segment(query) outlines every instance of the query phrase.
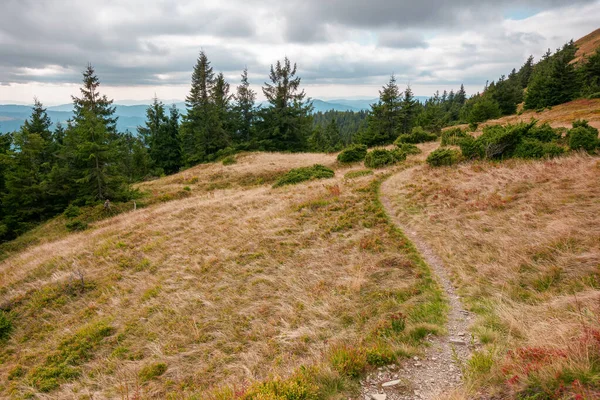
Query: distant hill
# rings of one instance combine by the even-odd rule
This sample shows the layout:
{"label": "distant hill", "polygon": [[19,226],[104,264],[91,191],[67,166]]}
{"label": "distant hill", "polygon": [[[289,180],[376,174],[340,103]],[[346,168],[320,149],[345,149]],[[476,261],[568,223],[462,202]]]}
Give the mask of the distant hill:
{"label": "distant hill", "polygon": [[[146,110],[151,100],[146,101],[141,104],[115,104],[116,110],[116,115],[118,118],[117,127],[119,131],[127,131],[136,132],[138,126],[143,125],[146,119]],[[31,105],[5,104],[7,105],[0,105],[0,133],[12,132],[18,130],[31,113]],[[369,110],[372,103],[378,102],[377,98],[371,99],[339,99],[326,101],[318,99],[312,99],[314,112],[325,112],[330,110],[341,111],[354,111]],[[73,116],[72,112],[73,108],[73,104],[65,104],[61,105],[47,107],[47,112],[54,125],[59,122],[65,125],[67,120]],[[181,112],[185,111],[185,102],[174,103]],[[415,96],[416,99],[423,102],[429,97],[426,96]],[[164,103],[168,106],[173,103]]]}

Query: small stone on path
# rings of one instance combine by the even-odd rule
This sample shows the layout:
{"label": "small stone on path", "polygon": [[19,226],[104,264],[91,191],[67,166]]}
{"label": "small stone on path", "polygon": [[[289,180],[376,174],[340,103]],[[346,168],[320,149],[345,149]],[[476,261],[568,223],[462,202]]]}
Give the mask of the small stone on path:
{"label": "small stone on path", "polygon": [[372,400],[385,400],[387,399],[387,395],[385,394],[371,394],[371,396]]}
{"label": "small stone on path", "polygon": [[382,384],[382,387],[390,387],[395,386],[401,383],[401,380],[399,379],[395,380],[393,380]]}

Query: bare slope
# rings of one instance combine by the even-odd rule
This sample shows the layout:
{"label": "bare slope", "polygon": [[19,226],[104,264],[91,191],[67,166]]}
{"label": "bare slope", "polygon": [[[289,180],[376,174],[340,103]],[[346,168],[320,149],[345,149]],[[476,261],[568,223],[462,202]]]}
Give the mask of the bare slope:
{"label": "bare slope", "polygon": [[[357,393],[351,378],[366,367],[393,362],[397,356],[411,356],[418,350],[414,347],[429,333],[440,331],[444,320],[444,305],[427,269],[406,239],[390,227],[376,199],[378,174],[345,179],[346,168],[336,167],[336,178],[274,189],[256,179],[273,180],[273,176],[292,167],[319,163],[333,165],[333,155],[252,154],[239,157],[238,164],[226,167],[219,164],[204,165],[161,180],[139,185],[161,201],[94,224],[90,230],[64,236],[26,249],[0,262],[0,308],[12,317],[14,329],[0,347],[0,397],[79,398],[211,398],[230,398],[257,390],[268,394],[276,386],[329,396]],[[266,387],[251,386],[256,382],[278,377],[297,380]],[[316,366],[315,370],[298,369],[302,366]]]}

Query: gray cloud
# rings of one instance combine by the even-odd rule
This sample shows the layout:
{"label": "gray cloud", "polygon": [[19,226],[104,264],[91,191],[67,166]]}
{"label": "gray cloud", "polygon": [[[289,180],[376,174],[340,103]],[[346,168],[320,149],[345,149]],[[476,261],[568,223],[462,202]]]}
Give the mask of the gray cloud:
{"label": "gray cloud", "polygon": [[378,35],[378,45],[382,47],[387,47],[404,49],[415,48],[427,48],[428,44],[424,39],[423,35],[413,32],[406,32],[390,30],[382,32]]}
{"label": "gray cloud", "polygon": [[[246,65],[253,76],[267,76],[269,64],[286,55],[295,56],[303,82],[317,84],[353,84],[380,83],[383,77],[396,72],[399,82],[420,81],[427,83],[466,83],[479,84],[519,66],[531,50],[541,48],[548,42],[549,34],[505,30],[503,17],[516,9],[547,11],[560,6],[578,7],[592,0],[535,0],[525,1],[457,0],[452,2],[441,0],[373,0],[369,1],[347,0],[232,0],[227,2],[183,0],[107,0],[90,6],[88,2],[72,0],[4,0],[0,20],[0,80],[1,84],[35,82],[78,83],[87,61],[94,65],[103,84],[118,86],[187,84],[199,50],[204,48],[216,69],[235,76]],[[445,42],[444,37],[453,37],[456,43]],[[464,30],[470,31],[469,37],[459,37]]]}

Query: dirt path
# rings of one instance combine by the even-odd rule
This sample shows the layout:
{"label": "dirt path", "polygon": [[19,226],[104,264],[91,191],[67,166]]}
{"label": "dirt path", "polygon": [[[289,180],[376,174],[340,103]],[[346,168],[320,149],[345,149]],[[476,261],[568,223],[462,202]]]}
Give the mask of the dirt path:
{"label": "dirt path", "polygon": [[399,365],[381,369],[367,376],[362,383],[362,395],[365,400],[438,399],[461,383],[462,375],[459,363],[464,363],[468,358],[473,344],[468,329],[473,316],[464,309],[442,261],[429,246],[411,229],[402,222],[397,216],[391,200],[394,194],[390,189],[393,182],[404,181],[410,177],[414,169],[419,167],[413,167],[391,177],[382,184],[380,196],[386,212],[392,220],[414,244],[431,269],[440,285],[444,289],[450,308],[448,315],[447,336],[429,338],[430,344],[423,357],[416,357]]}

